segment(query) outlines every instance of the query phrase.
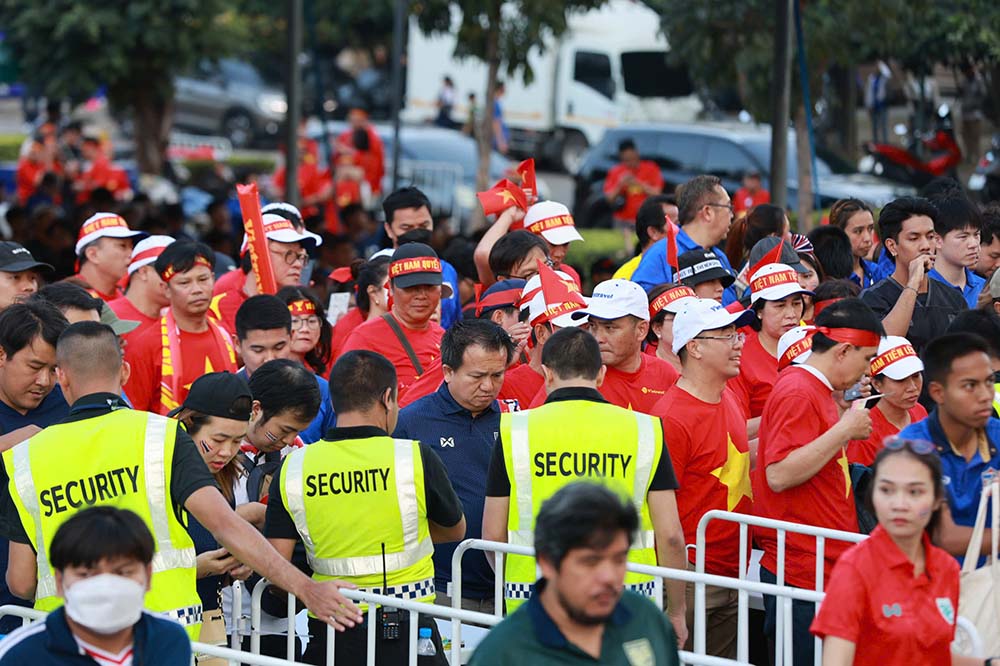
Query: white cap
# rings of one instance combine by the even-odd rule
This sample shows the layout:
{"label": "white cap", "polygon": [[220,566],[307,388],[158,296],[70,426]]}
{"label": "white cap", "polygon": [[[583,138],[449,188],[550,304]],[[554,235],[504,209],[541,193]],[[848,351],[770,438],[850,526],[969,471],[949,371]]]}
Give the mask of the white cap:
{"label": "white cap", "polygon": [[[546,303],[544,294],[541,288],[541,276],[537,274],[529,279],[523,288],[519,306],[521,310],[528,309],[529,314],[528,321],[533,322],[538,318],[545,314],[548,307],[555,304]],[[572,313],[568,313],[553,318],[548,322],[559,328],[577,327],[586,324],[588,320],[585,315],[578,319],[572,319]],[[556,275],[562,280],[571,291],[580,291],[572,277],[561,271],[555,270]]]}
{"label": "white cap", "polygon": [[751,278],[750,284],[751,296],[751,303],[755,303],[759,300],[778,301],[795,294],[810,294],[814,293],[803,288],[798,281],[798,274],[790,265],[775,263],[766,265],[757,271]]}
{"label": "white cap", "polygon": [[290,203],[284,202],[273,202],[261,207],[261,214],[279,214],[283,213],[293,215],[299,223],[303,223],[303,218],[299,209]]}
{"label": "white cap", "polygon": [[676,354],[689,342],[705,331],[720,329],[733,325],[739,328],[747,325],[755,318],[755,313],[749,309],[732,313],[715,300],[698,298],[687,302],[686,306],[675,316],[673,327],[673,339],[672,350]]}
{"label": "white cap", "polygon": [[131,230],[124,219],[115,213],[99,212],[93,215],[84,222],[80,229],[75,249],[75,254],[79,257],[84,247],[97,240],[104,237],[117,238],[128,238],[137,239],[146,238],[149,234],[145,232]]}
{"label": "white cap", "polygon": [[573,241],[580,241],[584,239],[576,229],[574,220],[568,208],[563,204],[552,201],[541,201],[529,207],[523,221],[524,229],[541,236],[552,245],[563,245]]}
{"label": "white cap", "polygon": [[[300,232],[291,221],[280,215],[272,213],[262,215],[265,237],[270,240],[285,243],[302,243],[314,249],[323,243],[321,237],[304,229]],[[241,247],[241,254],[247,250],[248,241],[245,234]]]}
{"label": "white cap", "polygon": [[886,336],[881,339],[876,357],[872,360],[869,373],[873,376],[881,374],[894,380],[902,380],[924,370],[924,365],[911,344],[906,338],[899,336]]}
{"label": "white cap", "polygon": [[384,248],[374,253],[368,260],[369,261],[382,257],[386,257],[391,258],[395,250],[394,248]]}
{"label": "white cap", "polygon": [[811,333],[815,330],[815,326],[797,326],[783,334],[779,339],[777,346],[778,367],[779,371],[791,364],[800,364],[805,362],[811,354],[812,337]]}
{"label": "white cap", "polygon": [[570,315],[576,318],[590,316],[606,320],[611,320],[630,315],[646,321],[650,319],[648,298],[641,286],[631,280],[619,279],[611,279],[600,283],[595,287],[586,309],[575,312]]}
{"label": "white cap", "polygon": [[152,235],[138,242],[133,249],[131,260],[128,269],[128,275],[131,275],[140,268],[147,265],[153,264],[166,247],[176,241],[173,237],[162,235]]}
{"label": "white cap", "polygon": [[650,303],[649,307],[650,319],[652,319],[661,312],[667,312],[675,315],[681,311],[691,299],[696,299],[695,293],[690,287],[683,285],[676,285],[667,289],[660,294]]}

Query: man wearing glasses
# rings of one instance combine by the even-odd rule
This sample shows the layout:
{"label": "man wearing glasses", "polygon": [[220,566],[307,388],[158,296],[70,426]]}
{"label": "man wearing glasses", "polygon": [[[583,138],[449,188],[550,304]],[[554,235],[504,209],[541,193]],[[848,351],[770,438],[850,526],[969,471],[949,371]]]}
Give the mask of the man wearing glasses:
{"label": "man wearing glasses", "polygon": [[[732,273],[732,267],[726,255],[718,246],[727,236],[734,216],[732,203],[719,178],[709,175],[699,175],[680,187],[678,196],[679,220],[680,229],[676,238],[678,255],[693,250],[711,251],[715,253],[723,267]],[[673,282],[673,271],[668,264],[666,250],[667,238],[655,242],[644,255],[631,279],[648,291],[659,284]],[[724,306],[737,300],[735,289],[731,286],[725,289],[722,301]]]}
{"label": "man wearing glasses", "polygon": [[[314,249],[321,244],[321,238],[303,228],[297,228],[295,224],[284,216],[266,212],[263,216],[264,232],[268,241],[271,263],[277,287],[298,286],[301,282],[303,270],[309,260],[308,252]],[[211,313],[231,333],[235,333],[235,316],[240,307],[248,298],[257,294],[256,278],[251,268],[242,286],[217,294],[211,301]]]}

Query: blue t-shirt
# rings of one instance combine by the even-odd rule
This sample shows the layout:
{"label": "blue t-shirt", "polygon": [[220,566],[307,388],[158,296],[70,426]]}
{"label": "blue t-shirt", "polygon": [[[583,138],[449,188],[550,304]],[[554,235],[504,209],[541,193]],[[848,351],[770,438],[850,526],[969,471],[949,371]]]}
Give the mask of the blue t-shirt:
{"label": "blue t-shirt", "polygon": [[951,283],[934,268],[929,271],[928,276],[956,289],[961,293],[969,309],[976,309],[980,293],[986,285],[986,280],[967,268],[964,269],[966,278],[966,284],[963,290]]}
{"label": "blue t-shirt", "polygon": [[[644,254],[631,279],[648,291],[661,284],[672,282],[673,278],[671,267],[667,264],[666,251],[666,238],[656,241]],[[694,250],[706,250],[699,245],[681,228],[678,233],[676,239],[678,255]],[[728,272],[733,273],[732,267],[726,254],[717,247],[710,248]],[[729,286],[723,293],[722,304],[727,305],[734,302],[738,299],[734,286]]]}
{"label": "blue t-shirt", "polygon": [[[437,391],[418,400],[400,411],[394,437],[418,440],[434,449],[444,464],[451,482],[462,504],[467,523],[466,538],[481,538],[487,476],[492,452],[499,437],[500,423],[500,409],[497,401],[477,417],[457,403],[450,393],[447,382],[442,384]],[[464,555],[462,570],[462,597],[481,599],[492,597],[494,590],[494,574],[482,551],[474,551]],[[445,592],[451,579],[451,561],[456,544],[435,544],[434,560],[436,587]]]}
{"label": "blue t-shirt", "polygon": [[880,268],[874,263],[862,258],[860,262],[863,274],[863,278],[859,278],[857,274],[853,272],[847,278],[856,284],[858,284],[862,289],[866,289],[874,284],[881,278],[876,276],[880,274]]}
{"label": "blue t-shirt", "polygon": [[447,330],[454,323],[462,318],[462,310],[459,292],[459,280],[457,271],[452,264],[446,261],[442,260],[442,280],[450,285],[453,291],[452,295],[448,298],[442,298],[441,303],[441,327]]}

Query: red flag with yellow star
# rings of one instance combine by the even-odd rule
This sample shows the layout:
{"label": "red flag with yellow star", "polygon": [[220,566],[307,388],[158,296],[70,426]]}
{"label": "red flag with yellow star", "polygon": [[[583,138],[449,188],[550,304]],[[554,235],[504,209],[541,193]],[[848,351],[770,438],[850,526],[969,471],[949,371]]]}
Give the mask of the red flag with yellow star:
{"label": "red flag with yellow star", "polygon": [[573,282],[572,287],[551,268],[540,260],[537,260],[542,294],[546,307],[543,314],[530,323],[532,325],[546,321],[586,308],[586,301]]}
{"label": "red flag with yellow star", "polygon": [[526,211],[528,207],[527,199],[524,192],[516,185],[507,179],[502,179],[487,191],[476,193],[485,215],[491,215],[499,213],[512,206],[516,206]]}
{"label": "red flag with yellow star", "polygon": [[530,205],[537,201],[537,190],[535,170],[535,163],[533,158],[528,158],[520,163],[516,168],[516,172],[520,179],[520,187],[525,195],[527,204]]}
{"label": "red flag with yellow star", "polygon": [[753,266],[749,268],[746,274],[748,282],[761,268],[768,265],[781,262],[781,257],[784,241],[780,241],[772,250],[767,253]]}

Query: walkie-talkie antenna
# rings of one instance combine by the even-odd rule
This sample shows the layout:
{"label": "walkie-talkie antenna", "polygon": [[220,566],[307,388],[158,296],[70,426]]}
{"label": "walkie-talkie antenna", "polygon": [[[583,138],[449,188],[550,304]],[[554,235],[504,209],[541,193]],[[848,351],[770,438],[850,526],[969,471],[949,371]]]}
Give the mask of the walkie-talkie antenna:
{"label": "walkie-talkie antenna", "polygon": [[385,544],[383,541],[381,544],[382,559],[383,569],[383,585],[382,594],[387,596],[387,591],[388,587],[387,583],[386,560],[386,553]]}

